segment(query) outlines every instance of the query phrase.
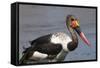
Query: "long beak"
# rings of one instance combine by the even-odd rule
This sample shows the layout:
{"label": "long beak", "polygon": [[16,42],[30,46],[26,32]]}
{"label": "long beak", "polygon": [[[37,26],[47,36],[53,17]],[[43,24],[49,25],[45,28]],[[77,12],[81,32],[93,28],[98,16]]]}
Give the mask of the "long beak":
{"label": "long beak", "polygon": [[83,31],[82,33],[80,27],[78,27],[74,29],[76,30],[76,31],[83,41],[89,46],[91,46],[90,42],[88,40],[84,34]]}

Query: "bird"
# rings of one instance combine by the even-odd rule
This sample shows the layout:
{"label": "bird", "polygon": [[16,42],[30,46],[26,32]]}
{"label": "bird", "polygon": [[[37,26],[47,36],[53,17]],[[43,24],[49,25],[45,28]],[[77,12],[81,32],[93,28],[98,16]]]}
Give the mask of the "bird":
{"label": "bird", "polygon": [[[60,32],[50,33],[46,35],[39,37],[34,40],[30,41],[30,44],[31,46],[27,48],[23,51],[23,55],[19,62],[21,64],[28,64],[34,62],[32,63],[37,62],[38,64],[39,60],[41,62],[42,60],[42,62],[46,60],[49,60],[46,62],[63,62],[67,54],[73,51],[78,47],[78,42],[79,44],[78,39],[78,34],[79,36],[86,44],[86,45],[91,46],[90,42],[89,41],[81,30],[79,20],[73,15],[68,15],[66,18],[66,25],[68,30],[70,34],[70,36],[63,32]],[[32,62],[29,62],[30,61]]]}

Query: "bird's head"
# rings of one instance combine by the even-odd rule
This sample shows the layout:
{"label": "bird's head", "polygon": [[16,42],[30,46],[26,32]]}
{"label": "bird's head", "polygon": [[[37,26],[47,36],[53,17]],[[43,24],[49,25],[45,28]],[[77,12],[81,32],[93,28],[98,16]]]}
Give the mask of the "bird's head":
{"label": "bird's head", "polygon": [[66,20],[66,24],[68,28],[68,30],[72,31],[76,31],[77,33],[86,44],[90,46],[90,42],[88,40],[85,36],[83,32],[81,31],[79,21],[76,17],[72,15],[68,15]]}

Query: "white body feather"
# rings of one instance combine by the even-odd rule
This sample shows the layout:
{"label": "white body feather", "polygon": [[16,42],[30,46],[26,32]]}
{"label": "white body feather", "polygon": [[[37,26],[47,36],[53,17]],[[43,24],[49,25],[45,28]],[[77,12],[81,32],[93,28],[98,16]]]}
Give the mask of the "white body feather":
{"label": "white body feather", "polygon": [[[72,41],[71,38],[64,33],[62,32],[58,32],[60,33],[54,33],[51,38],[51,43],[58,44],[58,43],[61,44],[63,49],[61,51],[53,60],[50,60],[50,63],[52,61],[53,62],[59,60],[64,60],[64,59],[66,55],[69,51],[67,47],[67,44]],[[33,54],[33,56],[29,58],[32,59],[39,60],[47,58],[49,56],[47,54],[41,53],[37,51],[36,50]]]}
{"label": "white body feather", "polygon": [[67,47],[67,44],[72,41],[71,38],[64,33],[62,32],[58,32],[60,33],[54,33],[51,38],[51,42],[55,44],[59,44],[57,43],[62,44],[63,50],[65,51],[69,51]]}
{"label": "white body feather", "polygon": [[31,58],[30,56],[30,59],[39,60],[47,58],[49,56],[46,54],[44,54],[37,51],[35,51],[32,56]]}
{"label": "white body feather", "polygon": [[56,44],[60,43],[58,44],[62,44],[63,49],[61,51],[56,57],[53,61],[60,61],[64,60],[64,59],[66,55],[69,51],[67,47],[68,43],[72,41],[70,37],[64,33],[62,32],[58,32],[60,33],[56,33],[52,35],[51,40],[52,43]]}

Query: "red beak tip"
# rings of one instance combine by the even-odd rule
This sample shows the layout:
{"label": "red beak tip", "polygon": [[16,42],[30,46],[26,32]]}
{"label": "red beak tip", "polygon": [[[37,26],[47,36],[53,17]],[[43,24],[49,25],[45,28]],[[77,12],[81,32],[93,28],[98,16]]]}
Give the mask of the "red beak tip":
{"label": "red beak tip", "polygon": [[90,44],[87,45],[90,47],[92,47],[92,45]]}
{"label": "red beak tip", "polygon": [[85,36],[83,32],[81,32],[80,35],[81,39],[90,47],[91,47],[91,45],[87,38]]}

